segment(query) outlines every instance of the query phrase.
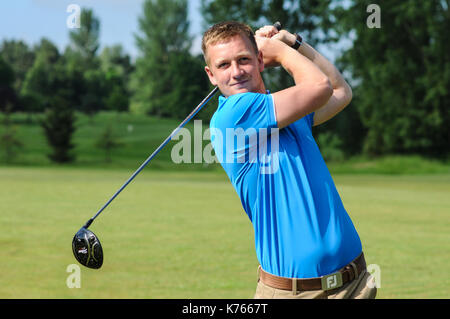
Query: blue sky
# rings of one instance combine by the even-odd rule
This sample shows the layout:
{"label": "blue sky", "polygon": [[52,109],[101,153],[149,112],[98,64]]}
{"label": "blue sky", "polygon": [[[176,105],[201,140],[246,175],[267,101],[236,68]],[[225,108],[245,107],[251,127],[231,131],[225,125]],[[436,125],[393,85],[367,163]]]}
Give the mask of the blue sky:
{"label": "blue sky", "polygon": [[[30,45],[38,43],[42,37],[46,37],[63,50],[69,42],[69,29],[66,22],[71,13],[66,11],[69,4],[76,4],[82,7],[91,8],[99,19],[101,24],[100,37],[101,47],[117,44],[121,44],[127,53],[134,57],[138,54],[134,41],[133,33],[138,32],[137,20],[141,13],[142,4],[144,0],[13,0],[0,0],[0,42],[6,39],[21,39]],[[201,52],[199,39],[202,32],[199,10],[199,0],[189,0],[188,3],[191,34],[197,36],[192,47],[194,53]]]}
{"label": "blue sky", "polygon": [[[91,8],[99,19],[101,24],[100,37],[100,51],[106,46],[121,44],[126,52],[133,58],[137,57],[139,53],[135,45],[134,33],[138,32],[138,18],[141,14],[141,10],[144,0],[0,0],[0,43],[5,39],[21,39],[30,45],[38,43],[42,37],[49,38],[62,52],[69,42],[69,29],[67,25],[67,20],[71,14],[67,9],[70,4],[76,4],[82,7]],[[188,0],[188,5],[190,25],[190,33],[195,37],[192,46],[192,53],[196,54],[201,53],[201,35],[203,31],[201,16],[199,12],[200,0]],[[332,61],[336,58],[333,46],[320,46],[316,48],[326,57]]]}

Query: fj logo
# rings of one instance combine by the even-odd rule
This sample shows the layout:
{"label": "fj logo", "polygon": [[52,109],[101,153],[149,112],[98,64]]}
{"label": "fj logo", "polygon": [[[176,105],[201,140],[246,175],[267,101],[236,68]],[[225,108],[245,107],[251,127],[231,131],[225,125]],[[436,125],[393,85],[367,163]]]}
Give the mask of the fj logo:
{"label": "fj logo", "polygon": [[330,288],[334,288],[337,284],[337,280],[336,275],[334,275],[332,276],[327,278],[327,288],[332,289]]}
{"label": "fj logo", "polygon": [[335,273],[322,277],[321,284],[322,282],[322,290],[328,290],[337,288],[342,286],[342,275],[340,272],[336,272],[338,273]]}

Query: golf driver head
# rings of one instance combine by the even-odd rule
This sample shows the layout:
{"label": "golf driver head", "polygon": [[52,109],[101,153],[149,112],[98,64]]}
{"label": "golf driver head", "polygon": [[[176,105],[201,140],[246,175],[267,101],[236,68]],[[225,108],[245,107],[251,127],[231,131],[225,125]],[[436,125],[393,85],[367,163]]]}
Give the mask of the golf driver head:
{"label": "golf driver head", "polygon": [[75,257],[79,263],[85,266],[90,268],[97,269],[101,267],[103,262],[103,252],[102,247],[98,238],[93,232],[83,226],[75,235],[72,242],[72,249]]}

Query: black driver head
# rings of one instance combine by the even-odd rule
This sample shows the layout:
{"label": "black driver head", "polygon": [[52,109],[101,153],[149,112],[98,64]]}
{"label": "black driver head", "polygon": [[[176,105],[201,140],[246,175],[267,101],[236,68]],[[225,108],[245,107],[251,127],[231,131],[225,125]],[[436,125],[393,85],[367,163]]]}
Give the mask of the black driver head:
{"label": "black driver head", "polygon": [[97,269],[101,267],[103,262],[103,254],[102,247],[98,238],[93,232],[83,226],[75,235],[72,242],[72,249],[75,257],[79,263],[85,266],[90,268]]}

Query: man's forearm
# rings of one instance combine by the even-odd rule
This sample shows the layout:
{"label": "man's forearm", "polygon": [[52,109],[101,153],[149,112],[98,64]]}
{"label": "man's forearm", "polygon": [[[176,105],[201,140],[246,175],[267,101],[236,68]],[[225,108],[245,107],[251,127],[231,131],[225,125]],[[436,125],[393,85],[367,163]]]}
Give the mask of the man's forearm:
{"label": "man's forearm", "polygon": [[255,38],[259,49],[263,54],[264,63],[266,66],[277,65],[281,65],[293,78],[296,84],[308,82],[311,83],[319,83],[328,82],[329,80],[320,67],[307,57],[298,52],[296,52],[290,48],[286,43],[265,37],[256,36]]}
{"label": "man's forearm", "polygon": [[302,55],[306,57],[319,67],[324,74],[328,77],[334,89],[347,85],[343,77],[336,67],[322,55],[311,46],[307,43],[303,41],[302,45],[300,46],[298,50]]}
{"label": "man's forearm", "polygon": [[333,97],[322,107],[316,111],[314,118],[314,125],[320,124],[332,118],[344,108],[351,101],[352,95],[352,90],[336,67],[323,56],[304,41],[297,51],[314,63],[323,73],[327,75],[333,88]]}
{"label": "man's forearm", "polygon": [[[320,124],[330,119],[342,110],[345,106],[349,104],[352,98],[352,90],[335,66],[308,44],[304,41],[295,52],[292,48],[296,40],[296,35],[291,33],[286,30],[282,30],[278,31],[274,26],[265,26],[256,31],[256,34],[262,37],[272,38],[282,42],[286,45],[288,50],[292,53],[297,53],[298,57],[302,57],[307,61],[311,61],[311,66],[315,66],[327,79],[329,89],[332,91],[331,96],[315,109],[314,120],[314,125]],[[301,59],[293,57],[283,61],[282,66],[293,76],[296,83],[303,83],[295,77],[297,72],[289,72],[294,69],[298,67],[302,70],[303,66],[295,65],[302,62]],[[307,79],[314,73],[309,74],[307,71]],[[287,67],[287,64],[293,64]],[[276,61],[280,64],[281,61]]]}
{"label": "man's forearm", "polygon": [[[330,82],[334,89],[343,89],[348,92],[352,90],[350,88],[341,74],[333,64],[311,46],[304,41],[297,50],[300,53],[311,61],[329,78]],[[296,35],[285,30],[281,30],[279,33],[273,36],[283,42],[292,47],[295,43],[296,39]]]}

